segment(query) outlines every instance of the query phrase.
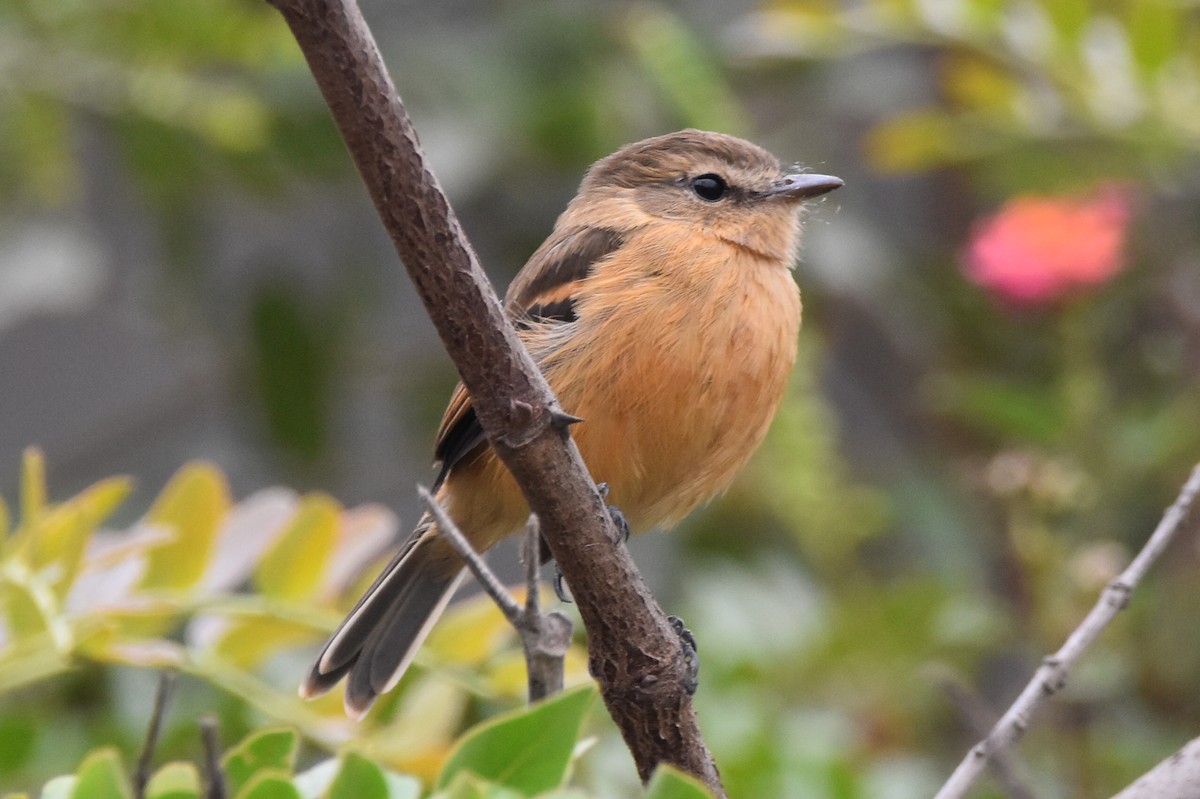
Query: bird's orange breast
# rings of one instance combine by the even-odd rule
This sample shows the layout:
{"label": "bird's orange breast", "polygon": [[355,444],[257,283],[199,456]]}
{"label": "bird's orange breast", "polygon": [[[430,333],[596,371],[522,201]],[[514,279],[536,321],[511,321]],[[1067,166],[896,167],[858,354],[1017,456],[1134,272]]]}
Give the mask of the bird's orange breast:
{"label": "bird's orange breast", "polygon": [[580,307],[580,323],[593,329],[577,331],[569,348],[579,341],[579,351],[554,353],[543,368],[565,409],[586,420],[574,429],[575,438],[594,479],[611,486],[610,501],[624,512],[635,530],[673,524],[697,506],[724,490],[760,443],[782,397],[795,356],[801,311],[799,292],[786,265],[722,241],[692,234],[676,238],[661,235],[626,250],[597,277],[589,278],[587,297]]}
{"label": "bird's orange breast", "polygon": [[[794,360],[801,313],[799,291],[786,264],[722,240],[682,229],[674,237],[661,231],[628,244],[596,274],[586,279],[573,329],[560,328],[523,335],[565,410],[584,419],[572,431],[593,480],[610,484],[609,502],[623,511],[635,532],[672,524],[726,488],[762,440],[783,395]],[[454,469],[441,496],[453,516],[479,549],[486,549],[519,527],[529,512],[511,476],[491,451]]]}

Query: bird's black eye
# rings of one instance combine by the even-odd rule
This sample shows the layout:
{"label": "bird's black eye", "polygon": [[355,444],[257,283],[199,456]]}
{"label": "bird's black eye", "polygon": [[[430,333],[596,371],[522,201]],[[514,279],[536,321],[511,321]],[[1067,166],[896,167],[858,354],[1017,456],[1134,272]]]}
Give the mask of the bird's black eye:
{"label": "bird's black eye", "polygon": [[727,186],[725,182],[719,175],[708,173],[694,178],[691,182],[691,187],[698,197],[712,203],[719,200],[726,194]]}

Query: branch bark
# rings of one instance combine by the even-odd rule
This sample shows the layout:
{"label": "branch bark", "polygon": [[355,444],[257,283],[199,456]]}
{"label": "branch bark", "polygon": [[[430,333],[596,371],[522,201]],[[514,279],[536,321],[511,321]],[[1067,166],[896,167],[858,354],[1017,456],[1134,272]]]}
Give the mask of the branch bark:
{"label": "branch bark", "polygon": [[427,165],[414,130],[361,13],[353,0],[268,0],[282,13],[305,57],[380,216],[473,401],[478,417],[499,457],[511,471],[542,526],[543,536],[573,592],[588,633],[589,663],[608,708],[629,746],[642,779],[647,781],[658,763],[669,762],[698,777],[719,796],[725,796],[714,762],[702,738],[686,686],[687,668],[681,643],[617,537],[604,504],[561,420],[561,409],[537,367],[521,345],[441,189]]}
{"label": "branch bark", "polygon": [[999,751],[1013,747],[1028,729],[1033,715],[1048,698],[1063,688],[1071,669],[1086,649],[1117,614],[1127,606],[1132,593],[1151,566],[1163,553],[1181,530],[1200,491],[1200,463],[1193,469],[1175,501],[1167,510],[1146,544],[1125,570],[1104,589],[1097,603],[1056,653],[1047,657],[1023,691],[982,741],[973,747],[934,799],[961,799]]}

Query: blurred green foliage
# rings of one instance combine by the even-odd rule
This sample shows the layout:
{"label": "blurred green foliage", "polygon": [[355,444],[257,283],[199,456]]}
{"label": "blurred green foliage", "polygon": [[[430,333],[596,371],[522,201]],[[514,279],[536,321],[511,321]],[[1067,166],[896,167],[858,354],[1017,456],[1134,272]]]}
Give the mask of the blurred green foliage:
{"label": "blurred green foliage", "polygon": [[[397,531],[394,516],[377,506],[346,510],[325,494],[300,495],[274,488],[233,504],[223,475],[207,463],[187,464],[166,486],[142,521],[124,532],[98,529],[129,491],[128,481],[111,478],[62,503],[49,502],[40,452],[26,452],[19,515],[12,530],[0,530],[6,545],[0,556],[0,699],[6,733],[0,740],[0,769],[7,780],[46,755],[40,729],[50,729],[54,714],[79,712],[69,705],[52,710],[27,699],[70,673],[95,674],[100,665],[177,670],[258,710],[262,717],[289,723],[311,740],[331,747],[344,745],[438,785],[450,796],[469,795],[456,776],[466,771],[510,788],[515,796],[540,796],[564,783],[593,689],[573,690],[530,710],[491,719],[460,740],[457,734],[484,708],[514,707],[524,694],[525,680],[517,636],[484,596],[452,608],[398,692],[386,698],[364,723],[357,726],[344,717],[339,695],[304,703],[294,689],[312,646],[327,635],[361,588],[365,564],[381,557]],[[298,752],[297,733],[261,731],[230,752],[223,762],[233,796],[257,796],[255,784],[277,778],[289,783]],[[128,796],[116,751],[107,749],[87,755],[73,778],[63,778],[54,796]],[[171,765],[161,780],[165,797],[189,784],[183,795],[196,795],[191,772]],[[574,648],[567,658],[567,682],[573,686],[586,681],[585,654]],[[74,753],[60,742],[52,756],[59,766]],[[322,788],[298,796],[342,796]],[[329,771],[321,785],[337,785],[342,778]],[[144,703],[146,694],[109,700]],[[415,788],[379,796],[415,796]]]}
{"label": "blurred green foliage", "polygon": [[[584,791],[564,787],[569,769],[577,754],[575,743],[584,713],[596,693],[589,685],[491,720],[466,733],[438,777],[439,787],[429,799],[589,799]],[[323,760],[301,771],[296,770],[300,741],[296,732],[283,728],[265,728],[252,733],[225,753],[219,762],[225,795],[235,799],[415,799],[422,795],[419,780],[395,773],[352,750],[339,757]],[[117,750],[106,748],[88,753],[74,773],[49,780],[41,794],[44,799],[131,799],[135,795]],[[197,768],[188,761],[171,761],[150,774],[143,795],[149,799],[199,799],[209,794]],[[647,789],[646,799],[702,799],[712,796],[691,779],[665,766]]]}

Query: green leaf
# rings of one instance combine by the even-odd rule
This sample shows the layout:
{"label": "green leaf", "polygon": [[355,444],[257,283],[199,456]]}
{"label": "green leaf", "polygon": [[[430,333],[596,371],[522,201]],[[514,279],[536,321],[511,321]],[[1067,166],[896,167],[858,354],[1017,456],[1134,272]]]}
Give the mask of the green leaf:
{"label": "green leaf", "polygon": [[[35,753],[43,720],[34,713],[38,712],[32,707],[28,714],[9,711],[7,715],[0,717],[0,773],[11,773],[26,766]],[[12,654],[10,649],[6,654]]]}
{"label": "green leaf", "polygon": [[483,722],[465,734],[448,757],[437,782],[438,787],[446,787],[461,771],[468,771],[486,779],[531,795],[558,787],[565,779],[583,718],[595,695],[595,686],[587,685],[525,708]]}
{"label": "green leaf", "polygon": [[267,615],[257,616],[247,616],[243,618],[233,618],[215,643],[213,651],[221,658],[231,664],[246,669],[252,669],[263,661],[291,644],[311,643],[313,635],[313,626],[288,619],[281,619]]}
{"label": "green leaf", "polygon": [[173,762],[165,765],[153,774],[147,785],[146,793],[147,799],[197,799],[201,790],[201,780],[194,764],[185,762]]}
{"label": "green leaf", "polygon": [[230,793],[238,797],[242,788],[250,786],[258,772],[269,771],[290,774],[294,767],[298,745],[298,737],[295,731],[288,728],[268,728],[252,733],[236,746],[228,751],[222,759],[222,768],[226,776]]}
{"label": "green leaf", "polygon": [[416,780],[389,773],[369,759],[354,752],[348,752],[342,760],[341,767],[328,793],[328,799],[416,799],[420,793],[420,784]]}
{"label": "green leaf", "polygon": [[240,790],[233,793],[234,799],[303,799],[292,781],[289,772],[276,770],[267,770],[255,774]]}
{"label": "green leaf", "polygon": [[133,490],[133,482],[127,477],[111,477],[97,483],[78,495],[43,514],[42,521],[32,533],[30,563],[37,569],[53,564],[58,565],[58,576],[54,581],[55,594],[61,599],[66,596],[78,573],[88,541],[98,525],[112,513]]}
{"label": "green leaf", "polygon": [[1061,40],[1066,43],[1073,43],[1078,42],[1092,17],[1091,0],[1040,0],[1041,7],[1046,13]]}
{"label": "green leaf", "polygon": [[700,39],[676,14],[659,5],[644,4],[637,6],[627,14],[627,34],[636,54],[684,126],[742,134],[748,114],[740,105],[724,77],[724,67],[719,56],[719,49]]}
{"label": "green leaf", "polygon": [[141,588],[183,589],[195,585],[207,568],[218,529],[230,506],[229,488],[221,472],[212,464],[195,462],[184,466],[170,481],[153,505],[146,518],[147,522],[167,527],[177,533],[172,540],[149,551],[146,573]]}
{"label": "green leaf", "polygon": [[713,799],[713,794],[709,792],[704,784],[690,775],[684,773],[669,765],[662,765],[657,768],[648,787],[645,799]]}
{"label": "green leaf", "polygon": [[351,751],[344,758],[340,769],[329,792],[329,799],[374,799],[378,797],[385,799],[387,795],[387,787],[382,770],[378,765]]}
{"label": "green leaf", "polygon": [[6,631],[10,639],[17,641],[41,634],[48,630],[48,620],[30,586],[18,584],[14,582],[0,582],[0,604],[7,627]]}
{"label": "green leaf", "polygon": [[864,145],[868,160],[873,167],[884,173],[899,174],[924,171],[944,164],[961,162],[994,145],[985,130],[972,128],[968,130],[961,121],[937,109],[918,109],[897,114],[876,125],[867,135]]}
{"label": "green leaf", "polygon": [[132,492],[132,482],[127,478],[111,478],[95,484],[82,493],[45,514],[31,542],[31,561],[36,569],[54,563],[59,564],[58,576],[54,584],[56,594],[60,599],[66,596],[80,569],[87,543],[96,528]]}
{"label": "green leaf", "polygon": [[523,792],[514,791],[509,788],[487,781],[467,772],[463,772],[457,775],[447,788],[433,795],[430,799],[526,799],[530,795]]}
{"label": "green leaf", "polygon": [[342,509],[337,501],[325,494],[315,493],[304,496],[292,518],[261,562],[256,577],[257,586],[267,596],[292,600],[304,600],[313,597],[321,588],[325,567],[330,560],[337,538],[337,531]]}
{"label": "green leaf", "polygon": [[78,769],[76,782],[71,793],[72,799],[131,799],[132,794],[128,780],[118,752],[113,748],[105,748],[93,752],[88,755]]}
{"label": "green leaf", "polygon": [[1167,0],[1133,0],[1128,6],[1129,17],[1127,26],[1131,49],[1138,64],[1146,76],[1155,75],[1179,50],[1184,15],[1178,5]]}

